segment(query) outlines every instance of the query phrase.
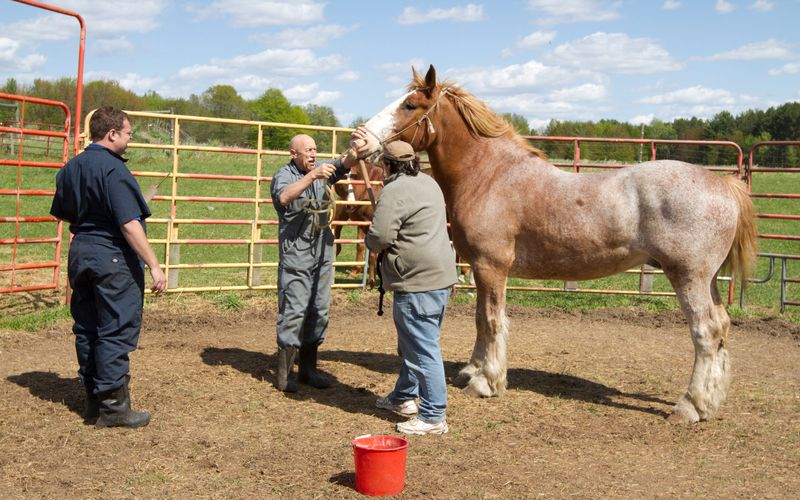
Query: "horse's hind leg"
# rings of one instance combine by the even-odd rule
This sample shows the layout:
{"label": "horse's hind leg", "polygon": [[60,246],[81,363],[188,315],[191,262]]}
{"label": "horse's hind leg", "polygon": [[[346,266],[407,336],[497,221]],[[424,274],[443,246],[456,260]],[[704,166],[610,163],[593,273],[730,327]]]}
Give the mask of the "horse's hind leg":
{"label": "horse's hind leg", "polygon": [[730,359],[726,344],[730,321],[717,289],[715,275],[710,283],[706,280],[690,280],[686,284],[674,286],[680,303],[689,325],[695,352],[694,364],[687,391],[673,408],[672,418],[692,423],[712,417],[726,397],[730,381]]}
{"label": "horse's hind leg", "polygon": [[477,289],[476,323],[477,335],[475,344],[469,364],[462,369],[454,381],[455,385],[463,387],[466,395],[486,397],[503,395],[506,388],[508,322],[505,312],[506,275],[498,269],[475,269]]}

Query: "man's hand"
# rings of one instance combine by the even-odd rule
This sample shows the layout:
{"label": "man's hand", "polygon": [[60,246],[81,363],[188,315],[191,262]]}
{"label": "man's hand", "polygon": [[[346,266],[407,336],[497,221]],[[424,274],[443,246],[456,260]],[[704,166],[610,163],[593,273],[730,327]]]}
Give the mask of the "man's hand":
{"label": "man's hand", "polygon": [[160,266],[156,266],[155,268],[149,268],[153,283],[151,287],[151,292],[155,295],[159,295],[166,290],[167,287],[165,274],[163,272]]}
{"label": "man's hand", "polygon": [[328,163],[322,163],[320,164],[309,172],[314,180],[323,179],[328,179],[332,176],[335,171],[335,165]]}
{"label": "man's hand", "polygon": [[354,130],[351,136],[351,145],[355,151],[357,157],[362,158],[367,154],[370,153],[370,147],[369,143],[370,133],[363,124]]}

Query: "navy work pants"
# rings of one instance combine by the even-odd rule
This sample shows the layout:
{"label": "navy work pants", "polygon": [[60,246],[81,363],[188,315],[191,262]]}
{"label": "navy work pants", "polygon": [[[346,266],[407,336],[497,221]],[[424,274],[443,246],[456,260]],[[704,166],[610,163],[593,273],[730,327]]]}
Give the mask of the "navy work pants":
{"label": "navy work pants", "polygon": [[72,288],[71,311],[74,322],[73,330],[81,380],[88,388],[96,393],[108,391],[120,387],[129,371],[129,353],[136,349],[141,325],[144,288],[144,270],[139,258],[124,240],[114,240],[103,237],[79,234],[74,237],[70,247],[68,267],[69,282]]}

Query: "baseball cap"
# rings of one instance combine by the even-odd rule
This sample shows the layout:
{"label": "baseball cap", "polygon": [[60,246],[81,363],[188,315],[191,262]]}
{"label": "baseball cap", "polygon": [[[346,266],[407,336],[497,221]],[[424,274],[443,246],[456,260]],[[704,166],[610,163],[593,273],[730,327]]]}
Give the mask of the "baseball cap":
{"label": "baseball cap", "polygon": [[415,153],[411,145],[402,141],[395,141],[385,145],[383,154],[384,158],[397,161],[409,161],[415,159]]}

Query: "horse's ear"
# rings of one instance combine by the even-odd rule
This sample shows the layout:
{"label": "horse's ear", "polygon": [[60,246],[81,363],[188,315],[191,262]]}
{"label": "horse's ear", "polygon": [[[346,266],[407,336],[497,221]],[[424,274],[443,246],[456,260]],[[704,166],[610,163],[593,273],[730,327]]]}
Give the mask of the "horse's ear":
{"label": "horse's ear", "polygon": [[412,72],[412,82],[417,82],[421,81],[421,78],[417,72],[415,67],[413,65],[411,66]]}
{"label": "horse's ear", "polygon": [[425,85],[428,92],[432,92],[436,85],[436,74],[434,66],[431,64],[425,78]]}

